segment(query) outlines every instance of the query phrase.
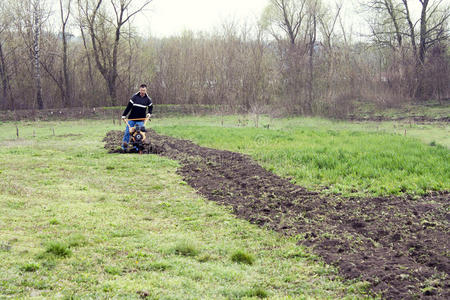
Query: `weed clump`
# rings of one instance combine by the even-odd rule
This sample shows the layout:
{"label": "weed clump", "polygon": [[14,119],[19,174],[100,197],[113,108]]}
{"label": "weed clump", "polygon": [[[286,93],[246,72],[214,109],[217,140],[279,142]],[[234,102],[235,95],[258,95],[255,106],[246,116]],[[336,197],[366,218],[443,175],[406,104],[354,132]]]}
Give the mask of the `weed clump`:
{"label": "weed clump", "polygon": [[75,234],[71,236],[70,236],[67,242],[68,242],[68,246],[69,248],[76,247],[85,246],[87,243],[86,237],[80,234]]}
{"label": "weed clump", "polygon": [[58,225],[61,223],[56,219],[51,219],[49,222],[49,224],[54,225]]}
{"label": "weed clump", "polygon": [[121,275],[122,272],[120,268],[113,266],[106,266],[105,268],[105,272],[112,275]]}
{"label": "weed clump", "polygon": [[33,272],[37,271],[40,267],[39,264],[35,263],[28,263],[24,265],[20,268],[20,269],[25,272]]}
{"label": "weed clump", "polygon": [[197,256],[199,253],[199,251],[196,246],[192,242],[184,241],[177,244],[174,249],[175,254],[185,256]]}
{"label": "weed clump", "polygon": [[45,253],[52,254],[59,257],[67,257],[71,255],[73,253],[72,252],[66,244],[59,242],[52,242],[47,245]]}
{"label": "weed clump", "polygon": [[241,289],[229,291],[224,291],[223,295],[227,298],[230,299],[253,298],[255,298],[255,297],[263,299],[268,297],[268,292],[263,289],[264,288],[258,287],[252,287],[254,288],[246,289]]}
{"label": "weed clump", "polygon": [[168,269],[172,268],[172,267],[169,263],[165,262],[152,262],[152,263],[140,267],[140,269],[147,271],[155,271],[162,272]]}
{"label": "weed clump", "polygon": [[241,250],[238,250],[232,254],[231,259],[233,262],[246,264],[251,265],[253,264],[255,259],[254,258],[252,255]]}
{"label": "weed clump", "polygon": [[268,293],[263,289],[259,287],[258,287],[256,288],[255,288],[248,290],[245,294],[246,297],[251,297],[266,298],[268,297]]}

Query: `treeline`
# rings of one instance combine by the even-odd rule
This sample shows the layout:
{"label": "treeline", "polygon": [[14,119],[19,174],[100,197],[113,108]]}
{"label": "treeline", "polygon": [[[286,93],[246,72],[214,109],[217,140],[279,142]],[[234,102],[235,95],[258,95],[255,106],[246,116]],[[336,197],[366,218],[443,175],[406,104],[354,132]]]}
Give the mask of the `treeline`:
{"label": "treeline", "polygon": [[271,0],[257,25],[250,26],[229,22],[213,33],[199,33],[185,32],[169,38],[144,38],[138,35],[132,18],[150,5],[152,1],[124,0],[58,0],[59,10],[52,13],[44,0],[24,0],[19,2],[4,1],[0,3],[0,109],[34,109],[68,107],[124,106],[140,83],[148,83],[150,93],[155,103],[166,104],[204,104],[250,112],[261,112],[342,116],[350,112],[356,100],[367,101],[386,106],[392,106],[408,101],[444,100],[450,96],[449,6],[443,1],[421,1],[419,20],[412,19],[408,1],[384,0],[362,1],[370,19],[371,34],[363,41],[355,42],[355,34],[347,29],[341,4],[326,5],[322,0]]}

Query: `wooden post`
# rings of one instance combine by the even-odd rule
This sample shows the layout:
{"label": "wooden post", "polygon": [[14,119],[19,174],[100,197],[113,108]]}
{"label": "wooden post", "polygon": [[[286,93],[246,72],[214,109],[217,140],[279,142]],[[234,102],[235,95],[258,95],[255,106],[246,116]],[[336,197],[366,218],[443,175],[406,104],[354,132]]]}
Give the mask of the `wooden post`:
{"label": "wooden post", "polygon": [[16,126],[16,134],[18,140],[19,138],[19,129],[17,125]]}

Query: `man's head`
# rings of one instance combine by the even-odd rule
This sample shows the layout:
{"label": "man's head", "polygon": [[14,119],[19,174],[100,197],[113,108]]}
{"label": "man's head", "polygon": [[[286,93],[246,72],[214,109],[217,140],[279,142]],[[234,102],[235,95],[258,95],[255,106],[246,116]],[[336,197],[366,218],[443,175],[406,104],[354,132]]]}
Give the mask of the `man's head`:
{"label": "man's head", "polygon": [[147,85],[145,84],[141,84],[140,87],[139,91],[142,98],[146,93],[147,89]]}

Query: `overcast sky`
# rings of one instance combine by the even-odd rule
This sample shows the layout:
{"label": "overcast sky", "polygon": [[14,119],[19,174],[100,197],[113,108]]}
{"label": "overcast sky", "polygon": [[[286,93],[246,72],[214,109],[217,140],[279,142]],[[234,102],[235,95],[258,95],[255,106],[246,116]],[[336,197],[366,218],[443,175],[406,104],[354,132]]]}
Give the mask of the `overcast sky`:
{"label": "overcast sky", "polygon": [[230,19],[234,19],[241,22],[245,20],[250,23],[255,22],[260,16],[263,10],[267,5],[270,0],[153,0],[149,7],[149,9],[136,20],[142,32],[143,26],[147,26],[153,36],[161,37],[179,34],[185,30],[200,31],[210,31],[224,22]]}
{"label": "overcast sky", "polygon": [[[202,31],[210,32],[227,22],[233,21],[239,24],[246,23],[250,25],[254,24],[260,17],[265,7],[269,4],[269,0],[153,0],[147,8],[143,12],[136,15],[132,22],[133,26],[137,27],[139,33],[144,36],[165,37],[175,35],[179,35],[186,30],[190,30],[195,32]],[[361,33],[367,26],[363,18],[358,12],[358,4],[359,0],[321,0],[326,4],[334,6],[337,1],[342,1],[344,5],[341,15],[346,26],[347,35],[351,27],[352,33]],[[55,26],[59,26],[59,0],[46,0],[53,4]],[[419,6],[419,1],[409,4],[413,14],[417,14]],[[144,0],[135,1],[133,6],[138,7]],[[430,0],[433,2],[438,0]]]}
{"label": "overcast sky", "polygon": [[[142,33],[149,31],[151,35],[160,37],[181,34],[183,30],[202,31],[210,31],[219,26],[226,20],[233,19],[239,22],[246,22],[252,24],[260,17],[264,9],[268,4],[270,0],[153,0],[146,12],[140,15],[136,21]],[[366,23],[360,13],[359,5],[358,4],[359,0],[322,0],[322,2],[334,7],[336,2],[343,2],[343,8],[342,15],[347,26],[352,28],[354,32],[362,30]],[[420,6],[419,0],[410,1],[409,5],[414,19],[419,18]],[[450,4],[450,0],[444,0],[443,4],[447,3]],[[430,5],[435,2],[437,0],[431,0]]]}

